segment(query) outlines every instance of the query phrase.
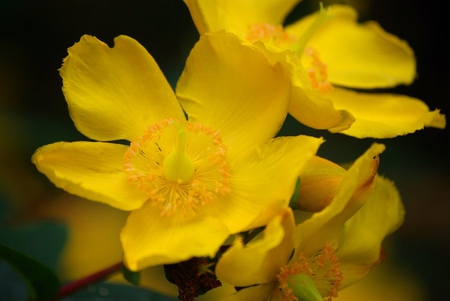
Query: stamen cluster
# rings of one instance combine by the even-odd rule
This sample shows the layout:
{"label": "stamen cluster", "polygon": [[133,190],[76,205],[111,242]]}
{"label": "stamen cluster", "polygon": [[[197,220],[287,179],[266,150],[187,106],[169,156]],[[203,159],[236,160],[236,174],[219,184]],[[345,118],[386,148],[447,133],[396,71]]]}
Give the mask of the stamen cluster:
{"label": "stamen cluster", "polygon": [[159,123],[149,126],[143,135],[133,141],[125,155],[124,162],[124,169],[129,175],[129,180],[139,188],[147,193],[150,200],[161,208],[161,215],[170,216],[181,207],[185,213],[210,203],[220,195],[226,195],[229,191],[228,180],[230,176],[229,168],[226,161],[227,147],[223,144],[218,132],[197,123],[186,122],[183,126],[187,134],[185,152],[195,166],[195,170],[189,181],[172,181],[167,179],[164,174],[164,159],[177,149],[177,140],[180,122],[174,119],[165,119]]}
{"label": "stamen cluster", "polygon": [[341,268],[333,248],[329,245],[325,245],[324,248],[319,251],[314,255],[306,258],[302,253],[297,259],[281,268],[279,274],[276,276],[283,295],[283,301],[297,301],[300,299],[294,293],[292,287],[296,285],[305,285],[296,283],[294,277],[303,273],[311,279],[321,296],[323,296],[327,301],[338,295],[338,290],[343,278]]}

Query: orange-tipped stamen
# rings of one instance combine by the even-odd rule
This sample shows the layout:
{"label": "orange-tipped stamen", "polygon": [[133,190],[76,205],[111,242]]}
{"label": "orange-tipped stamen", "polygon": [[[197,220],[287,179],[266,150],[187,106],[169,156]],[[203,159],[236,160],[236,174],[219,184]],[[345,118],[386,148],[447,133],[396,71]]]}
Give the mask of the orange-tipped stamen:
{"label": "orange-tipped stamen", "polygon": [[328,80],[327,65],[323,63],[320,59],[318,54],[316,50],[311,47],[306,47],[305,53],[311,60],[311,64],[309,68],[307,68],[308,75],[310,79],[312,88],[319,90],[322,95],[323,95],[332,90],[333,88],[332,84]]}
{"label": "orange-tipped stamen", "polygon": [[328,245],[314,255],[309,257],[301,255],[295,260],[287,265],[282,267],[277,277],[278,283],[283,295],[283,301],[296,301],[300,300],[307,301],[320,301],[325,300],[330,301],[333,297],[337,297],[338,290],[343,278],[339,263],[332,247]]}
{"label": "orange-tipped stamen", "polygon": [[277,47],[284,48],[289,46],[296,41],[296,37],[285,32],[281,25],[272,25],[265,23],[256,23],[248,26],[247,39],[251,42],[262,41],[270,44]]}

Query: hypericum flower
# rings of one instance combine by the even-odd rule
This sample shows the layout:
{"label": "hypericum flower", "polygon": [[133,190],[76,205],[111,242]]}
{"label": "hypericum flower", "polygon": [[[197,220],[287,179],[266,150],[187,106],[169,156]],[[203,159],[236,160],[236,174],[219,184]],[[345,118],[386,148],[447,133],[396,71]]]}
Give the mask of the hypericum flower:
{"label": "hypericum flower", "polygon": [[129,140],[130,145],[102,142],[61,142],[48,145],[37,150],[32,159],[38,169],[57,186],[73,194],[131,212],[121,234],[125,264],[133,271],[150,266],[180,262],[193,257],[214,256],[220,246],[230,233],[236,233],[265,223],[275,212],[269,214],[265,209],[274,202],[288,203],[299,172],[314,155],[323,140],[304,136],[272,139],[279,129],[287,113],[290,88],[282,66],[269,60],[258,48],[224,31],[201,37],[190,54],[184,71],[178,82],[176,96],[152,57],[138,42],[127,36],[117,36],[113,49],[92,36],[83,36],[79,42],[69,49],[60,72],[63,79],[63,89],[72,119],[79,131],[91,139],[99,141]]}
{"label": "hypericum flower", "polygon": [[383,260],[383,253],[380,252],[382,240],[389,234],[398,228],[403,221],[404,211],[398,192],[391,182],[376,175],[378,163],[378,154],[383,151],[384,146],[375,144],[358,159],[346,173],[332,202],[321,211],[313,214],[294,210],[296,222],[292,211],[287,209],[269,223],[260,238],[245,245],[238,239],[223,255],[216,266],[216,275],[223,281],[242,288],[236,293],[220,301],[238,300],[317,301],[330,300],[337,295],[339,290],[360,280],[367,275],[373,266]]}
{"label": "hypericum flower", "polygon": [[[424,127],[445,128],[445,117],[437,110],[430,112],[426,104],[417,99],[402,95],[357,93],[340,87],[365,89],[393,87],[400,84],[410,84],[415,78],[415,60],[413,52],[407,43],[386,32],[375,22],[357,24],[357,13],[352,7],[341,5],[332,5],[326,10],[310,15],[284,27],[282,21],[299,0],[252,1],[206,0],[184,0],[188,7],[194,22],[200,34],[225,29],[253,42],[260,42],[272,52],[281,52],[289,49],[279,59],[292,66],[293,95],[289,110],[290,114],[305,125],[319,129],[328,129],[332,132],[340,132],[360,138],[366,137],[387,138],[411,133]],[[305,78],[310,80],[305,85]]]}

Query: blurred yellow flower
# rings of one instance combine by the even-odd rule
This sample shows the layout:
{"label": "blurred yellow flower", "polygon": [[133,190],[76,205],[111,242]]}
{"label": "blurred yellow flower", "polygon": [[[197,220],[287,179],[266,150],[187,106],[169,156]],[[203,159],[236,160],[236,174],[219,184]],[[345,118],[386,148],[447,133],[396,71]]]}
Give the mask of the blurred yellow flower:
{"label": "blurred yellow flower", "polygon": [[413,52],[406,42],[386,32],[375,22],[357,23],[357,13],[353,8],[343,5],[332,5],[284,27],[283,22],[286,16],[300,0],[239,1],[217,0],[184,0],[188,7],[194,22],[200,34],[222,30],[232,32],[271,51],[280,53],[280,60],[291,66],[292,70],[293,92],[289,113],[305,125],[319,129],[328,129],[332,132],[340,132],[356,137],[388,138],[411,133],[424,127],[444,128],[446,123],[445,117],[437,110],[430,112],[426,104],[420,100],[403,95],[358,93],[341,87],[364,89],[395,87],[400,84],[409,84],[414,80],[416,64]]}
{"label": "blurred yellow flower", "polygon": [[[294,188],[297,176],[303,167],[314,155],[323,140],[305,136],[273,138],[283,122],[288,110],[290,84],[281,65],[271,62],[258,48],[228,33],[221,32],[203,36],[191,52],[184,71],[177,84],[176,96],[150,54],[135,40],[126,36],[117,36],[113,49],[92,36],[85,36],[71,48],[60,71],[63,81],[63,89],[69,108],[71,117],[79,131],[91,139],[99,141],[129,140],[131,145],[102,142],[59,142],[37,149],[32,159],[39,171],[43,173],[57,186],[73,194],[131,212],[121,233],[125,264],[132,270],[141,270],[150,266],[181,262],[193,257],[214,256],[222,243],[229,235],[266,223],[276,212],[268,213],[266,208],[275,202],[287,204]],[[186,121],[184,111],[190,117]]]}
{"label": "blurred yellow flower", "polygon": [[333,199],[322,211],[314,213],[295,211],[295,222],[293,212],[288,208],[269,223],[260,238],[245,245],[240,238],[226,251],[217,264],[216,271],[218,278],[225,282],[243,288],[236,293],[221,300],[296,300],[313,301],[330,300],[338,295],[338,291],[364,278],[374,266],[382,260],[381,244],[384,238],[398,228],[403,221],[404,211],[398,192],[391,182],[376,175],[378,164],[378,156],[384,149],[383,145],[375,144],[359,158],[345,174]]}

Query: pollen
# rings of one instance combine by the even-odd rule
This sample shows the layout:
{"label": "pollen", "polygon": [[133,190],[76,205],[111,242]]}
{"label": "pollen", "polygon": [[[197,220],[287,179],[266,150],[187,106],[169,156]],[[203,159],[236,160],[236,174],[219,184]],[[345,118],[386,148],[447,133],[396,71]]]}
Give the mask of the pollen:
{"label": "pollen", "polygon": [[295,36],[291,35],[284,31],[283,27],[280,25],[274,26],[276,25],[272,25],[265,23],[256,23],[249,26],[247,34],[247,39],[252,43],[260,40],[266,43],[268,43],[281,48],[285,48],[294,43],[297,39]]}
{"label": "pollen", "polygon": [[315,254],[309,257],[305,257],[302,253],[297,259],[281,268],[277,278],[279,284],[279,288],[282,292],[283,297],[283,301],[323,301],[321,300],[331,301],[333,297],[337,297],[339,287],[343,278],[341,268],[332,246],[327,245]]}
{"label": "pollen", "polygon": [[310,65],[308,69],[307,67],[307,72],[311,82],[312,88],[319,90],[322,95],[323,95],[332,90],[333,88],[332,84],[328,80],[327,65],[322,62],[317,51],[311,47],[307,47],[305,50],[305,54],[310,60]]}
{"label": "pollen", "polygon": [[220,137],[219,132],[199,124],[185,121],[181,122],[175,119],[166,119],[155,124],[148,126],[143,135],[132,141],[124,157],[124,170],[129,176],[129,181],[149,195],[149,201],[161,209],[161,216],[170,216],[180,209],[186,213],[194,212],[203,206],[210,204],[219,196],[228,194],[230,190],[228,182],[230,173],[226,159],[227,149]]}

